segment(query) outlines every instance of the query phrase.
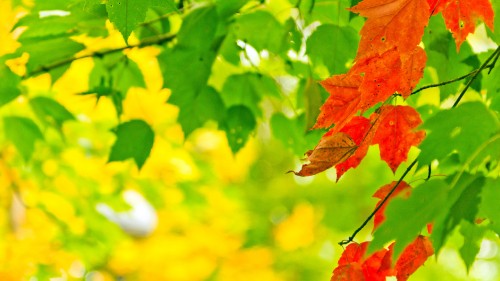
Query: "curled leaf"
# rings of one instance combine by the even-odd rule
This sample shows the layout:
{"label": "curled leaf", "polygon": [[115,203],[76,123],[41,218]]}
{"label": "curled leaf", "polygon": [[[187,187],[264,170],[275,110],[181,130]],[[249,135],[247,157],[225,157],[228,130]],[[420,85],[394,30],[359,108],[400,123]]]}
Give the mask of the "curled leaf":
{"label": "curled leaf", "polygon": [[344,133],[338,133],[331,135],[327,133],[320,141],[318,145],[314,149],[309,151],[306,154],[310,164],[304,164],[299,172],[289,171],[298,176],[310,176],[321,172],[339,163],[342,163],[354,153],[358,147],[348,134]]}
{"label": "curled leaf", "polygon": [[370,142],[373,135],[370,131],[372,127],[370,120],[364,117],[360,116],[355,116],[351,121],[342,128],[341,132],[348,134],[359,147],[352,156],[345,161],[336,165],[335,167],[337,176],[337,181],[347,171],[352,168],[356,168],[367,154]]}

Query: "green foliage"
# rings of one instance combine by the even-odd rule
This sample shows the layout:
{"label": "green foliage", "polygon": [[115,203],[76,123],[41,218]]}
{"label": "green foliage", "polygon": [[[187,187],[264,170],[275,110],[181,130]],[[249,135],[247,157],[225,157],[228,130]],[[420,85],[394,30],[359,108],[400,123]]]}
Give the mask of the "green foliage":
{"label": "green foliage", "polygon": [[[13,145],[20,159],[14,158],[17,170],[45,178],[44,165],[32,160],[58,154],[73,158],[63,153],[67,135],[78,135],[73,142],[84,148],[88,158],[103,156],[111,162],[133,159],[139,170],[143,168],[157,140],[171,142],[171,131],[159,133],[166,125],[157,120],[157,116],[176,107],[173,117],[180,126],[185,140],[196,139],[199,128],[216,128],[224,133],[231,151],[236,156],[244,154],[247,142],[255,136],[260,140],[277,140],[273,147],[251,172],[259,188],[250,185],[227,196],[251,198],[248,208],[262,215],[262,229],[248,229],[244,245],[273,244],[270,231],[289,215],[293,200],[282,194],[276,195],[274,176],[267,167],[277,167],[282,173],[293,168],[293,160],[286,151],[291,151],[296,159],[315,146],[324,131],[310,131],[328,94],[316,81],[334,74],[345,73],[352,65],[360,39],[359,32],[362,19],[346,9],[361,1],[355,0],[237,0],[193,1],[155,0],[88,0],[56,1],[36,0],[31,4],[12,0],[13,5],[23,6],[27,13],[14,24],[12,31],[19,45],[0,56],[0,103],[5,140]],[[449,108],[472,75],[417,93],[405,101],[394,97],[393,104],[418,105],[427,137],[410,157],[419,159],[414,179],[424,179],[429,171],[430,179],[415,182],[410,198],[392,198],[385,211],[386,220],[375,232],[369,250],[374,251],[395,240],[394,252],[396,256],[430,224],[435,225],[431,237],[436,253],[445,248],[453,233],[459,232],[464,240],[459,252],[468,270],[472,267],[483,238],[492,232],[500,235],[500,184],[498,177],[500,165],[500,69],[497,55],[475,79],[459,106]],[[441,18],[431,17],[422,41],[428,58],[422,86],[450,81],[477,70],[493,52],[476,53],[469,43],[465,42],[458,53],[453,39]],[[393,174],[369,163],[361,165],[351,178],[346,174],[349,190],[313,192],[292,191],[312,201],[330,202],[328,196],[335,197],[337,204],[325,204],[325,214],[320,220],[344,232],[352,230],[352,223],[369,214],[355,184],[369,185]],[[110,198],[116,194],[104,195],[96,184],[87,179],[75,187],[78,195],[89,199],[88,205],[78,205],[75,212],[97,223],[87,225],[90,239],[81,244],[81,237],[71,236],[61,243],[68,249],[83,253],[90,266],[101,267],[121,234],[116,226],[109,237],[104,229],[114,225],[95,212],[94,205],[102,201],[117,205],[124,202]],[[30,79],[49,72],[54,89],[59,79],[86,60],[91,65],[82,78],[87,87],[63,101],[52,92],[31,93]],[[147,117],[127,116],[126,107],[136,105],[129,92],[131,88],[142,88],[152,92],[155,83],[169,91],[155,106],[140,104]],[[188,205],[197,216],[199,207],[211,204],[204,194],[193,187],[214,180],[209,178],[182,185],[179,197],[186,197],[182,204]],[[96,124],[74,110],[90,98],[96,111],[108,107],[115,110],[114,120]],[[137,187],[155,207],[169,205],[159,196],[165,185],[143,179]],[[496,34],[488,29],[488,37],[499,44],[500,4],[494,1]],[[290,255],[276,263],[278,267],[290,268],[305,261],[303,257]],[[152,46],[154,64],[141,64],[136,55]],[[290,278],[309,280],[318,265],[310,262],[305,270]],[[91,126],[113,130],[116,138],[113,144]],[[125,176],[117,176],[111,180],[122,188],[128,180]],[[202,164],[201,173],[216,178],[206,164]],[[118,42],[100,44],[114,34],[118,35]],[[53,275],[51,269],[40,269],[39,277]],[[63,15],[42,16],[44,11],[62,11]],[[167,178],[174,172],[164,168],[157,173]],[[73,175],[79,173],[63,165],[61,171]],[[108,146],[98,148],[93,139],[100,140]],[[107,30],[108,19],[117,30]],[[273,200],[265,201],[260,197],[270,194]],[[161,73],[151,78],[156,65]],[[376,110],[371,109],[362,114],[367,117]],[[145,95],[138,94],[140,101],[148,100]],[[356,173],[369,170],[362,177]],[[369,155],[378,152],[370,148]],[[83,128],[86,134],[77,134]],[[47,146],[36,148],[41,143]]]}
{"label": "green foliage", "polygon": [[344,73],[348,70],[346,66],[348,59],[354,57],[356,53],[356,49],[351,47],[354,43],[356,46],[359,42],[359,36],[354,28],[347,26],[341,27],[331,24],[325,24],[318,27],[311,36],[307,39],[307,53],[314,64],[319,66],[323,65],[326,66],[330,75],[335,74]]}
{"label": "green foliage", "polygon": [[262,116],[262,112],[259,104],[263,98],[264,95],[270,95],[278,98],[280,97],[279,90],[276,85],[276,82],[270,77],[255,73],[245,73],[243,74],[236,74],[227,78],[223,86],[221,94],[225,104],[229,106],[236,105],[244,105],[252,110],[253,114],[257,116]]}
{"label": "green foliage", "polygon": [[486,232],[486,228],[477,226],[473,224],[466,221],[462,221],[460,225],[460,232],[464,239],[463,245],[461,247],[459,251],[462,258],[466,265],[467,270],[470,270],[471,267],[476,258],[477,254],[479,253],[480,247],[480,243]]}
{"label": "green foliage", "polygon": [[334,1],[328,0],[295,0],[296,4],[302,14],[309,23],[316,21],[319,21],[323,23],[331,23],[339,25],[345,25],[349,22],[350,18],[353,14],[348,12],[347,8],[351,7],[357,4],[358,0],[338,0]]}
{"label": "green foliage", "polygon": [[75,119],[72,113],[70,112],[63,106],[53,99],[45,97],[40,96],[32,98],[29,102],[34,112],[41,121],[56,128],[60,130],[64,122]]}
{"label": "green foliage", "polygon": [[496,178],[497,179],[488,179],[484,187],[483,186],[483,191],[481,196],[482,200],[480,207],[480,213],[482,214],[491,221],[489,227],[498,234],[500,234],[500,219],[498,216],[499,210],[500,212],[500,207],[498,203],[498,199],[500,194],[500,179]]}
{"label": "green foliage", "polygon": [[131,158],[133,158],[139,169],[143,166],[151,151],[154,141],[154,132],[148,124],[141,120],[132,120],[121,124],[117,127],[115,133],[117,138],[111,149],[109,158],[109,162],[114,161],[122,161]]}
{"label": "green foliage", "polygon": [[16,75],[6,66],[2,64],[0,67],[0,107],[8,103],[13,100],[21,94],[21,92],[18,86],[20,82],[20,77]]}
{"label": "green foliage", "polygon": [[35,123],[30,119],[22,117],[14,116],[10,116],[3,119],[5,137],[12,142],[22,156],[25,161],[29,161],[35,149],[35,144],[37,140],[43,140],[43,134]]}
{"label": "green foliage", "polygon": [[[422,151],[419,157],[419,161],[420,165],[426,165],[431,163],[434,159],[441,160],[445,158],[448,154],[454,151],[458,151],[460,157],[460,161],[464,163],[472,156],[476,149],[488,140],[492,134],[498,131],[500,123],[497,118],[483,103],[477,102],[471,102],[460,105],[456,108],[441,111],[427,120],[422,127],[431,131],[420,146]],[[442,121],[447,119],[447,123]]]}
{"label": "green foliage", "polygon": [[[44,68],[53,63],[56,62],[73,57],[78,52],[84,49],[83,45],[74,41],[64,35],[63,37],[56,37],[45,40],[30,40],[22,41],[23,43],[22,47],[17,51],[20,53],[27,52],[30,56],[29,60],[26,66],[28,73],[39,73],[44,70]],[[49,70],[53,82],[57,81],[69,67],[69,64],[62,64],[64,65],[53,67],[55,68]]]}
{"label": "green foliage", "polygon": [[480,202],[480,194],[485,182],[485,178],[464,174],[450,191],[446,203],[443,207],[442,215],[435,220],[435,226],[432,235],[433,243],[436,252],[439,252],[443,245],[447,236],[460,224],[462,220],[466,221],[470,223],[475,223],[476,216],[478,212],[478,206]]}
{"label": "green foliage", "polygon": [[126,43],[130,35],[135,28],[141,23],[143,23],[146,17],[146,13],[149,8],[158,7],[158,6],[175,7],[172,0],[158,1],[160,0],[149,0],[145,1],[135,0],[110,0],[106,2],[106,9],[110,20],[120,32]]}
{"label": "green foliage", "polygon": [[256,126],[256,121],[254,115],[250,109],[242,105],[236,105],[227,109],[225,115],[225,119],[222,121],[221,128],[226,132],[229,144],[233,153],[234,153],[240,150],[248,140],[250,134],[252,133]]}
{"label": "green foliage", "polygon": [[281,113],[277,113],[272,116],[270,123],[273,133],[278,140],[282,141],[291,150],[297,155],[299,155],[314,145],[317,139],[323,132],[319,131],[314,131],[308,132],[304,137],[303,134],[307,129],[305,121],[305,114],[300,115],[300,116],[294,119],[290,119]]}
{"label": "green foliage", "polygon": [[[272,14],[262,11],[258,11],[246,14],[239,17],[232,27],[232,31],[235,37],[236,38],[253,47],[258,51],[267,50],[274,53],[277,53],[281,51],[283,40],[279,40],[285,36],[285,31],[283,27]],[[264,31],[266,32],[255,32],[256,30]]]}
{"label": "green foliage", "polygon": [[225,105],[218,92],[213,87],[205,87],[196,98],[189,103],[185,105],[179,113],[178,121],[181,125],[186,135],[188,135],[198,128],[202,127],[208,120],[212,120],[218,123],[223,120],[225,112]]}

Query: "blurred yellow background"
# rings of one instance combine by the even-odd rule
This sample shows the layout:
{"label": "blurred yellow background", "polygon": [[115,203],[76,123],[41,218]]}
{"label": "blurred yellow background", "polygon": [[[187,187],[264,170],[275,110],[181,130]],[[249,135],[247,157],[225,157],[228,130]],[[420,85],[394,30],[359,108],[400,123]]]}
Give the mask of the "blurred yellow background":
{"label": "blurred yellow background", "polygon": [[[51,96],[73,113],[79,121],[64,123],[61,134],[52,128],[44,127],[44,142],[37,142],[32,161],[26,165],[3,135],[0,139],[0,281],[35,280],[87,280],[98,281],[121,280],[208,281],[303,281],[328,280],[342,251],[337,243],[351,234],[374,208],[377,200],[371,197],[375,190],[394,178],[389,168],[380,162],[377,149],[371,149],[367,158],[359,168],[346,174],[338,184],[332,170],[311,178],[299,178],[285,172],[300,166],[300,160],[281,143],[263,133],[254,135],[241,151],[233,156],[223,132],[209,128],[199,129],[186,139],[177,120],[178,108],[165,102],[170,93],[162,87],[162,76],[155,58],[159,51],[153,47],[130,50],[126,55],[138,64],[145,77],[147,89],[131,88],[124,102],[123,121],[138,118],[145,120],[157,133],[150,157],[139,172],[132,161],[106,163],[110,148],[115,138],[111,131],[117,122],[113,104],[109,99],[76,95],[87,90],[89,74],[93,65],[92,59],[78,60],[53,86],[47,74],[23,81],[24,93],[17,100],[1,108],[1,115],[31,115],[25,96]],[[480,256],[468,277],[456,251],[445,248],[437,261],[433,257],[409,280],[499,280],[498,268],[500,258],[497,242],[485,239]],[[12,52],[18,45],[9,30],[24,11],[11,8],[10,1],[1,0],[0,5],[0,55]],[[118,31],[110,30],[110,36],[104,39],[74,38],[88,46],[89,50],[120,46],[123,41]],[[8,61],[11,70],[23,74],[26,58]],[[371,239],[368,228],[359,235],[360,241]],[[456,234],[449,244],[460,245],[460,236]]]}

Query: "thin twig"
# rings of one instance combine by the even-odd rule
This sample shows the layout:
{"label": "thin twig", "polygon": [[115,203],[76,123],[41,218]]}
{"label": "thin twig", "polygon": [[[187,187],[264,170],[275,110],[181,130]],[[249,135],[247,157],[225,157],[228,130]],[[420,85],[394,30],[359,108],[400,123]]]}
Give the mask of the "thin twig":
{"label": "thin twig", "polygon": [[95,52],[88,54],[76,57],[72,57],[58,61],[48,65],[41,66],[34,70],[30,72],[25,74],[21,79],[26,79],[40,74],[48,72],[54,69],[71,63],[78,60],[91,57],[100,57],[121,51],[138,47],[144,47],[154,45],[160,45],[164,43],[172,41],[176,36],[176,34],[168,34],[160,36],[138,43],[139,44],[124,46],[119,48],[102,51]]}
{"label": "thin twig", "polygon": [[190,8],[191,6],[192,5],[188,6],[183,5],[182,0],[179,4],[179,8],[178,6],[177,9],[161,15],[156,18],[140,23],[139,26],[148,26],[157,22],[168,18],[173,15],[178,14],[182,14],[185,10]]}
{"label": "thin twig", "polygon": [[488,66],[485,68],[489,68],[488,75],[489,75],[494,68],[497,61],[500,56],[500,52],[498,53],[497,54],[492,63]]}
{"label": "thin twig", "polygon": [[427,85],[420,88],[412,92],[410,95],[414,95],[423,90],[430,88],[438,87],[457,82],[466,78],[470,76],[474,75],[480,71],[477,69],[469,73],[454,79],[447,81],[446,81],[439,83]]}
{"label": "thin twig", "polygon": [[407,168],[403,174],[399,179],[392,189],[389,192],[380,203],[361,225],[357,228],[349,238],[338,243],[341,247],[351,242],[353,242],[353,240],[356,236],[368,223],[374,216],[382,207],[393,193],[406,176],[417,162],[416,158]]}
{"label": "thin twig", "polygon": [[[468,89],[475,80],[480,72],[485,69],[487,68],[488,64],[493,58],[497,57],[500,52],[500,45],[495,51],[481,66],[477,71],[471,78],[465,86],[465,87],[462,91],[457,99],[453,105],[452,108],[456,107]],[[493,68],[495,64],[493,62],[492,66]]]}
{"label": "thin twig", "polygon": [[[427,85],[420,88],[412,92],[410,95],[414,95],[423,90],[430,88],[438,87],[457,82],[466,78],[473,75],[477,74],[479,71],[479,69],[477,69],[469,73],[454,79],[446,81],[439,83]],[[489,69],[491,69],[490,70],[494,68],[494,64],[493,63],[489,65],[480,70]]]}

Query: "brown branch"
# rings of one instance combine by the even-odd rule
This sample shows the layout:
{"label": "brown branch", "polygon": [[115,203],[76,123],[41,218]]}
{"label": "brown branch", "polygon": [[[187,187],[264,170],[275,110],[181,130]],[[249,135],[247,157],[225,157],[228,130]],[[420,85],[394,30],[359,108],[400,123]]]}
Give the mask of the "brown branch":
{"label": "brown branch", "polygon": [[393,193],[406,176],[417,162],[416,158],[407,168],[396,184],[394,186],[384,198],[380,203],[365,220],[353,233],[348,239],[340,241],[338,244],[341,246],[343,246],[353,241],[356,236],[368,223],[374,216],[382,207]]}
{"label": "brown branch", "polygon": [[489,63],[494,57],[495,59],[493,63],[490,67],[490,69],[494,68],[496,62],[498,57],[500,54],[500,45],[493,53],[481,66],[468,82],[453,105],[452,108],[456,107],[468,89],[477,77],[481,71],[487,68]]}
{"label": "brown branch", "polygon": [[54,69],[71,63],[78,60],[91,57],[100,57],[130,49],[134,48],[139,47],[139,48],[153,45],[160,45],[164,43],[169,42],[176,38],[176,34],[167,34],[149,39],[141,42],[137,44],[125,46],[118,48],[95,52],[89,54],[83,55],[76,57],[72,57],[61,60],[48,65],[43,65],[30,72],[25,74],[21,79],[25,79],[36,76],[40,74],[48,72]]}
{"label": "brown branch", "polygon": [[412,92],[410,95],[414,95],[423,90],[430,88],[438,87],[457,82],[471,76],[477,76],[479,72],[480,72],[485,69],[489,69],[491,71],[495,66],[496,59],[495,62],[484,66],[484,67],[475,70],[471,72],[457,78],[439,83],[427,85],[420,88]]}
{"label": "brown branch", "polygon": [[469,73],[454,79],[446,81],[439,83],[427,85],[420,88],[412,92],[410,95],[414,95],[423,90],[430,88],[438,87],[457,82],[475,74],[479,72],[479,70],[477,69]]}

